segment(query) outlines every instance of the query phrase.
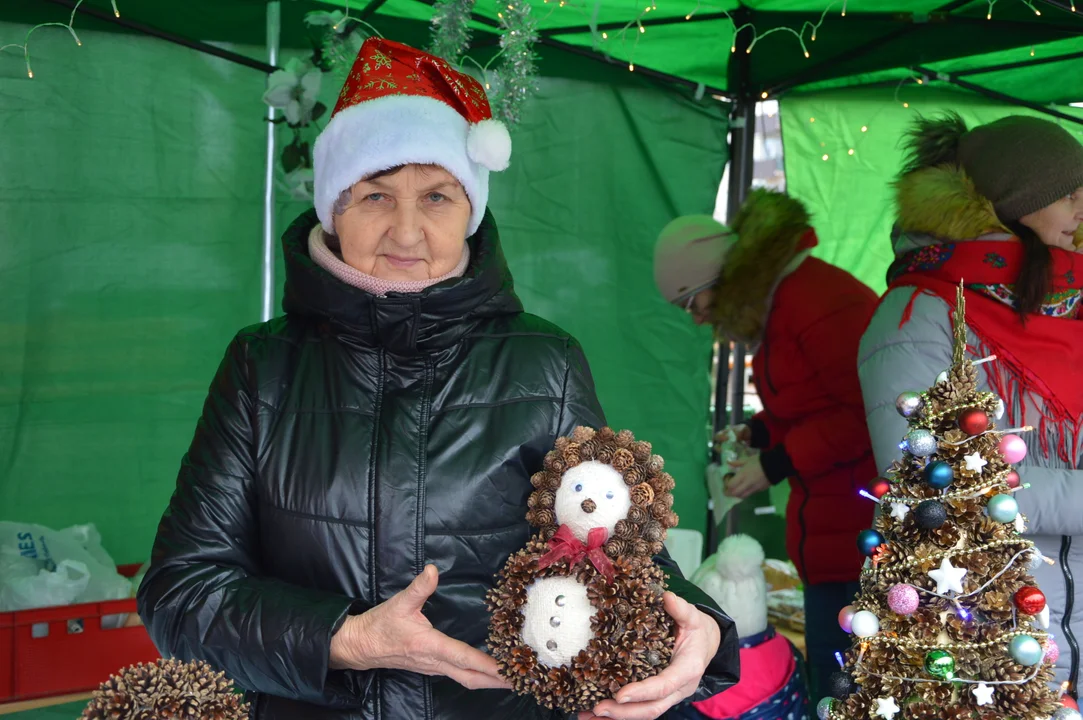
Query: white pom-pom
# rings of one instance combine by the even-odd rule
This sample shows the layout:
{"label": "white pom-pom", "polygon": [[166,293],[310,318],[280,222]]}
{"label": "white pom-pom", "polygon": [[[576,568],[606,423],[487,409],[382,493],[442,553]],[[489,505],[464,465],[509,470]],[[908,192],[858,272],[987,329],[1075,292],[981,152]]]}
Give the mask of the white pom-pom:
{"label": "white pom-pom", "polygon": [[761,544],[749,535],[737,534],[725,538],[719,547],[716,563],[717,572],[724,578],[735,579],[752,578],[763,575],[762,567],[765,557]]}
{"label": "white pom-pom", "polygon": [[471,126],[468,132],[467,141],[467,152],[471,160],[494,172],[504,171],[509,165],[511,152],[511,138],[506,126],[500,121],[490,119],[481,121]]}

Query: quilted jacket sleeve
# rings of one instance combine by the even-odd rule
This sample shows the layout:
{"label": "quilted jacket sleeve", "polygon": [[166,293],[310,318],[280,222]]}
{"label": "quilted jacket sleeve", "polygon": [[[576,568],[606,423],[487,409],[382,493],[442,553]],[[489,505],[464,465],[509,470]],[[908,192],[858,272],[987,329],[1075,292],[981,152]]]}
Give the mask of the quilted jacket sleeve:
{"label": "quilted jacket sleeve", "polygon": [[183,458],[175,491],[159,526],[150,567],[138,591],[139,612],[162,655],[188,660],[202,659],[223,670],[244,689],[330,706],[359,706],[365,683],[364,673],[329,672],[329,641],[348,615],[365,610],[346,596],[291,585],[260,574],[258,502],[254,487],[256,473],[253,428],[256,401],[249,383],[244,342],[238,338],[231,344],[213,382],[188,453]]}
{"label": "quilted jacket sleeve", "polygon": [[938,297],[919,295],[914,301],[911,318],[903,327],[899,327],[903,313],[914,292],[914,288],[898,288],[887,295],[874,316],[862,339],[859,353],[858,368],[869,431],[877,466],[882,472],[902,456],[898,445],[908,431],[908,423],[895,409],[895,399],[905,391],[924,391],[933,384],[938,374],[951,367],[952,337],[948,305]]}
{"label": "quilted jacket sleeve", "polygon": [[1030,488],[1016,495],[1020,510],[1027,519],[1027,533],[1039,535],[1083,535],[1083,494],[1079,490],[1083,481],[1083,471],[1079,470],[1049,468],[1034,466],[1024,466],[1017,468],[1022,481],[1030,484]]}
{"label": "quilted jacket sleeve", "polygon": [[[739,680],[739,638],[735,624],[706,593],[684,578],[666,549],[653,559],[669,575],[668,586],[676,595],[691,603],[718,623],[721,635],[718,651],[706,670],[695,695],[688,700],[695,701],[705,699],[733,686]],[[567,365],[559,434],[568,436],[577,425],[598,428],[606,425],[604,414],[597,398],[591,373],[586,358],[577,342],[570,340],[567,349]]]}

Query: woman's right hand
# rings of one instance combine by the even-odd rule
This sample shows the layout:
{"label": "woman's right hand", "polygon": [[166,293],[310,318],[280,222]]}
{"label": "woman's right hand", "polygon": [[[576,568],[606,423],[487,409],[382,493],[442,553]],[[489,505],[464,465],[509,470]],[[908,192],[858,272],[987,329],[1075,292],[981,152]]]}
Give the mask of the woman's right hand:
{"label": "woman's right hand", "polygon": [[332,669],[366,670],[380,668],[400,669],[432,676],[447,676],[469,689],[497,688],[510,689],[510,685],[499,673],[496,661],[488,655],[435,629],[421,612],[425,602],[437,590],[438,572],[435,566],[427,565],[407,588],[363,614],[349,617],[331,641],[330,664]]}

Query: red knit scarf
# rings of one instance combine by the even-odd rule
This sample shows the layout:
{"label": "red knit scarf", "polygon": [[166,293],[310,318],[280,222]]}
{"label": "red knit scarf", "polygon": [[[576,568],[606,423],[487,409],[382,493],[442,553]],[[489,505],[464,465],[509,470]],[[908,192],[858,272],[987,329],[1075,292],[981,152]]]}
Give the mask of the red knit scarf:
{"label": "red knit scarf", "polygon": [[[1075,443],[1083,426],[1083,326],[1078,319],[1031,314],[1024,325],[1013,308],[980,291],[966,288],[966,323],[979,339],[980,347],[972,350],[983,356],[995,354],[998,360],[986,367],[992,388],[1004,401],[1010,412],[1016,398],[1031,395],[1035,405],[1041,409],[1040,433],[1043,452],[1048,456],[1048,422],[1059,424],[1063,441],[1057,451],[1061,459],[1075,467]],[[898,259],[889,273],[889,290],[901,287],[916,287],[902,317],[900,328],[910,321],[914,299],[922,292],[940,297],[954,310],[957,289],[961,281],[968,285],[1010,285],[1016,281],[1023,258],[1022,243],[975,240],[920,248]],[[1083,288],[1083,254],[1051,247],[1053,259],[1051,289],[1054,293]],[[1028,420],[1009,416],[1013,425]]]}

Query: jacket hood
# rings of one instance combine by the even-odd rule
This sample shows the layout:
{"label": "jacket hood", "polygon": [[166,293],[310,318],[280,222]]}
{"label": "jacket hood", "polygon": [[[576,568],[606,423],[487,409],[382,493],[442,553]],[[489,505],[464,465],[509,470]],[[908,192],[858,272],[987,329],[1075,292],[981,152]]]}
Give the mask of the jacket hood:
{"label": "jacket hood", "polygon": [[404,355],[432,352],[450,346],[467,334],[483,319],[521,313],[524,308],[514,292],[513,280],[500,246],[498,230],[491,214],[487,212],[477,232],[467,240],[471,251],[471,262],[464,276],[443,282],[418,293],[405,294],[393,293],[381,298],[342,282],[314,262],[308,252],[308,235],[319,222],[315,210],[309,210],[292,223],[282,237],[286,275],[283,308],[286,313],[330,322],[339,332],[364,345],[380,346],[395,354]]}
{"label": "jacket hood", "polygon": [[809,213],[802,203],[782,193],[760,189],[752,192],[738,213],[731,226],[738,239],[727,255],[718,286],[715,291],[715,323],[729,336],[744,342],[755,342],[762,336],[768,315],[771,297],[788,266],[802,250],[802,240],[810,229]]}
{"label": "jacket hood", "polygon": [[[897,257],[921,246],[978,239],[1009,239],[1013,233],[996,215],[992,202],[978,193],[973,182],[961,168],[952,164],[923,168],[906,174],[895,182],[897,224],[893,239],[893,248]],[[1083,226],[1075,232],[1076,247],[1083,245]]]}

